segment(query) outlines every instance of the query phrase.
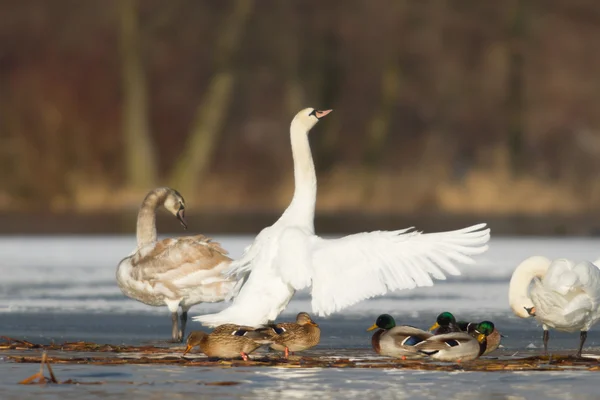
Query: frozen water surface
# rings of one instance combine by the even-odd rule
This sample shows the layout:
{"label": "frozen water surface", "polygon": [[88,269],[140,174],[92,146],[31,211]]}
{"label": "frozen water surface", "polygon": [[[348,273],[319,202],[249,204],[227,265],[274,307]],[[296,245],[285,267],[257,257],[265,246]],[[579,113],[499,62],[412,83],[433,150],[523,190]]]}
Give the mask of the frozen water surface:
{"label": "frozen water surface", "polygon": [[[460,372],[456,373],[373,369],[338,369],[216,368],[119,365],[115,366],[56,365],[54,369],[60,379],[107,382],[101,385],[39,387],[17,385],[16,382],[34,373],[37,367],[31,364],[16,364],[5,361],[0,351],[0,391],[2,399],[41,398],[141,398],[156,399],[194,396],[200,398],[426,398],[494,399],[549,398],[598,398],[597,372]],[[151,343],[170,337],[170,321],[166,308],[152,308],[128,299],[121,294],[115,282],[115,272],[118,262],[135,248],[135,239],[131,236],[100,237],[0,237],[0,334],[40,343],[82,340],[100,343],[130,344]],[[398,321],[427,328],[440,311],[452,311],[461,319],[492,319],[504,335],[502,354],[534,354],[541,348],[541,329],[534,321],[517,319],[509,310],[507,299],[508,282],[512,271],[520,261],[531,255],[596,260],[600,255],[597,240],[586,238],[493,238],[488,253],[478,257],[476,266],[462,266],[463,275],[438,282],[432,287],[393,293],[387,296],[362,302],[327,319],[317,318],[323,332],[321,343],[306,355],[337,352],[346,356],[370,353],[370,333],[364,331],[380,313],[386,312],[394,315]],[[551,332],[550,347],[557,350],[575,349],[580,335]],[[217,237],[235,258],[239,256],[253,237]],[[281,318],[290,318],[302,310],[310,311],[310,301],[307,293],[298,293]],[[593,327],[588,337],[585,352],[599,354],[600,338],[597,329]],[[221,310],[226,304],[212,304],[192,307],[191,315]],[[238,382],[231,386],[214,386],[205,384],[223,381]],[[191,322],[190,328],[200,328],[199,324]]]}

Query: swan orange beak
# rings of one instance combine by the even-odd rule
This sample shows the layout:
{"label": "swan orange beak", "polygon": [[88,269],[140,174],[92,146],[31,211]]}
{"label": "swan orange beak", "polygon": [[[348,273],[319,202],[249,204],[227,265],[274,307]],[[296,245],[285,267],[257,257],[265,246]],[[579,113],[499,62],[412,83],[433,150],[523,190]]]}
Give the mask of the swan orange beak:
{"label": "swan orange beak", "polygon": [[315,110],[315,115],[317,119],[321,119],[322,118],[329,114],[329,113],[333,111],[332,109],[328,109],[330,110],[316,111]]}
{"label": "swan orange beak", "polygon": [[372,325],[372,326],[367,329],[367,331],[371,331],[376,329],[379,327],[375,324]]}

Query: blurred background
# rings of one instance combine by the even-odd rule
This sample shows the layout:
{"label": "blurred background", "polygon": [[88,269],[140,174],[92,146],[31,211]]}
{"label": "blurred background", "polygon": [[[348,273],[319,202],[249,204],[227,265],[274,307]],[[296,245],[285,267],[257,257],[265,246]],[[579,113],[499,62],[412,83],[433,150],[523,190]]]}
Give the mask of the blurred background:
{"label": "blurred background", "polygon": [[[317,231],[323,233],[400,228],[412,224],[423,230],[455,229],[474,222],[487,221],[495,234],[595,234],[600,220],[600,35],[600,4],[595,0],[327,0],[142,0],[2,0],[0,10],[0,233],[132,233],[139,204],[151,188],[168,184],[185,196],[190,230],[217,233],[254,233],[273,222],[288,205],[294,188],[289,140],[289,124],[295,113],[306,106],[336,110],[311,132],[310,139],[318,174]],[[169,221],[158,226],[161,233],[181,230],[174,218],[164,215]]]}

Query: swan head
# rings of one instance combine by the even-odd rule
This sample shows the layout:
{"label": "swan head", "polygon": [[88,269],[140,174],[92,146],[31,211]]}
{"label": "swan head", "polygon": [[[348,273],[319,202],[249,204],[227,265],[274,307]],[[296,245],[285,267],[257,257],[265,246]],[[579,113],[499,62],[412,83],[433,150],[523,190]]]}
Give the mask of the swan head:
{"label": "swan head", "polygon": [[185,221],[185,202],[183,197],[176,189],[167,188],[167,194],[164,201],[163,206],[178,219],[185,229],[187,229],[187,225]]}
{"label": "swan head", "polygon": [[302,325],[319,326],[312,319],[309,314],[305,312],[302,312],[297,315],[296,319],[296,323],[300,325]]}
{"label": "swan head", "polygon": [[314,127],[319,120],[334,110],[317,110],[313,108],[305,108],[296,114],[296,115],[292,121],[292,126],[296,126],[302,129],[307,132]]}
{"label": "swan head", "polygon": [[521,262],[514,271],[509,284],[509,304],[514,314],[521,318],[529,318],[536,315],[536,309],[529,295],[529,287],[534,278],[543,278],[551,264],[551,260],[545,257],[537,256],[533,256]]}

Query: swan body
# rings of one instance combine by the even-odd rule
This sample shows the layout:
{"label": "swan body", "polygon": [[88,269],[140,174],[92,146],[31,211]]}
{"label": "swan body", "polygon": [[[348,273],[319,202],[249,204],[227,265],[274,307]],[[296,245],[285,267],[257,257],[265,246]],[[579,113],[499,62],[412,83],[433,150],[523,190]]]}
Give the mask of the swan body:
{"label": "swan body", "polygon": [[395,231],[378,231],[356,234],[332,240],[320,238],[313,232],[317,182],[308,137],[310,129],[332,110],[320,111],[310,108],[300,111],[292,120],[290,134],[294,165],[295,191],[291,203],[277,222],[262,230],[240,259],[233,262],[227,274],[240,280],[234,291],[237,295],[230,307],[219,313],[192,318],[208,326],[232,323],[253,326],[259,326],[275,319],[285,308],[296,291],[311,287],[313,313],[319,316],[326,316],[365,299],[386,294],[390,291],[433,285],[433,279],[445,279],[445,273],[456,275],[461,274],[453,262],[473,263],[471,256],[485,252],[490,230],[482,224],[451,232],[424,234],[411,228]]}
{"label": "swan body", "polygon": [[515,270],[512,275],[509,289],[509,303],[514,313],[521,318],[533,317],[542,324],[544,333],[543,338],[545,352],[547,352],[550,328],[560,331],[571,332],[580,331],[580,344],[577,356],[581,356],[582,347],[587,337],[587,332],[600,318],[600,269],[594,264],[588,261],[577,262],[567,259],[557,259],[553,261],[547,258],[539,256],[534,256],[523,261]]}
{"label": "swan body", "polygon": [[[138,215],[137,232],[137,249],[119,263],[116,276],[118,286],[126,296],[151,306],[167,306],[172,314],[172,339],[180,342],[184,336],[187,313],[191,306],[203,302],[218,302],[224,300],[236,283],[231,279],[225,278],[222,274],[229,266],[231,260],[219,244],[202,235],[166,239],[158,242],[155,224],[155,212],[158,207],[163,206],[178,218],[185,227],[184,214],[185,205],[183,197],[172,188],[158,188],[151,191],[144,200]],[[182,310],[181,319],[181,330],[177,325],[177,313],[180,306]]]}

